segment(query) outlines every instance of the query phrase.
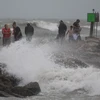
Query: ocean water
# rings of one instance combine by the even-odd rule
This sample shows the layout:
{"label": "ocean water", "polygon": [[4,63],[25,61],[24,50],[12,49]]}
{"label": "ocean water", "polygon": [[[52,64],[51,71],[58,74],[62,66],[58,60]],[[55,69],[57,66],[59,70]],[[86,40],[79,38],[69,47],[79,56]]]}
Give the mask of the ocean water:
{"label": "ocean water", "polygon": [[[100,69],[90,64],[88,68],[81,68],[81,66],[77,67],[79,68],[68,67],[68,64],[64,65],[64,61],[66,61],[68,57],[69,58],[77,58],[82,60],[85,61],[84,59],[81,59],[81,53],[77,51],[79,47],[76,47],[74,43],[74,45],[70,45],[68,42],[68,37],[66,37],[65,43],[61,44],[56,42],[55,40],[57,33],[57,28],[59,20],[18,20],[17,22],[18,24],[21,28],[23,35],[24,36],[22,40],[14,43],[12,42],[10,46],[8,47],[0,47],[0,62],[3,63],[7,64],[7,71],[10,73],[22,78],[23,79],[20,85],[24,85],[30,82],[34,82],[35,81],[39,82],[42,91],[39,95],[31,97],[28,97],[24,99],[18,98],[0,98],[0,100],[100,100]],[[27,42],[25,36],[24,32],[24,28],[27,22],[31,22],[33,25],[35,29],[35,33],[31,42]],[[81,36],[82,34],[82,39],[84,39],[84,37],[89,35],[89,25],[86,21],[82,21],[81,24],[82,29]],[[13,20],[8,20],[6,22],[2,21],[0,22],[1,28],[5,23],[9,23],[10,27]],[[73,20],[65,20],[65,22],[68,26],[68,28],[71,24],[72,26]],[[1,38],[1,43],[2,41],[2,34],[0,34]],[[99,28],[98,29],[98,33],[100,33]],[[55,62],[59,60],[61,63],[57,62]]]}

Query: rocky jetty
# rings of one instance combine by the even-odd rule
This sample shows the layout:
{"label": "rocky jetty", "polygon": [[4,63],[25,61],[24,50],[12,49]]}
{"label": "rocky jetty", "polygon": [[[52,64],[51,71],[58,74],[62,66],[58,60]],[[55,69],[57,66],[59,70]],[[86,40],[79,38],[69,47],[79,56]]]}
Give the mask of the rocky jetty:
{"label": "rocky jetty", "polygon": [[95,37],[89,38],[91,37],[86,37],[86,39],[82,45],[80,47],[78,51],[79,52],[81,52],[80,56],[81,54],[81,59],[83,60],[90,65],[92,65],[96,67],[100,67],[100,39]]}
{"label": "rocky jetty", "polygon": [[56,57],[55,63],[60,64],[62,66],[64,66],[70,68],[76,68],[80,67],[81,68],[85,68],[91,66],[91,65],[95,67],[100,67],[100,39],[95,37],[89,38],[91,37],[86,37],[86,40],[84,40],[76,42],[68,43],[66,41],[66,45],[67,49],[65,47],[63,51],[58,54],[55,55]]}

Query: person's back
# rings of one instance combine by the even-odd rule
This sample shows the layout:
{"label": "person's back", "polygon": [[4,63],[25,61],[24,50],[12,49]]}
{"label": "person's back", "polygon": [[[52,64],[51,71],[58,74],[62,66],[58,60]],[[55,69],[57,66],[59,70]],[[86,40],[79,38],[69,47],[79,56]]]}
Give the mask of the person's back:
{"label": "person's back", "polygon": [[59,32],[60,34],[64,32],[66,32],[67,28],[67,27],[64,23],[60,23],[59,28]]}
{"label": "person's back", "polygon": [[29,23],[25,28],[25,32],[26,36],[29,35],[31,35],[31,37],[34,33],[34,29]]}
{"label": "person's back", "polygon": [[67,27],[63,21],[61,19],[58,29],[58,34],[56,39],[60,40],[59,39],[61,40],[61,44],[62,43],[65,37],[65,34],[67,30]]}
{"label": "person's back", "polygon": [[26,39],[27,41],[31,41],[32,39],[33,33],[34,35],[34,30],[33,26],[32,26],[28,23],[26,27],[25,28]]}

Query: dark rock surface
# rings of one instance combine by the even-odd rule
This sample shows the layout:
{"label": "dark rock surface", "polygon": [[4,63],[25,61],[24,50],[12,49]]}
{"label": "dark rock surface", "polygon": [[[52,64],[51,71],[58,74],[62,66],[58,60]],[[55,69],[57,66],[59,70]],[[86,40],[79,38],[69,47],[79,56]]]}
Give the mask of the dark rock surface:
{"label": "dark rock surface", "polygon": [[6,65],[1,63],[0,64],[0,97],[18,97],[23,98],[24,97],[36,95],[40,92],[41,92],[41,90],[39,84],[36,82],[32,82],[24,86],[18,86],[22,79],[18,78],[14,75],[12,75],[7,72],[6,71]]}
{"label": "dark rock surface", "polygon": [[80,60],[76,58],[68,58],[67,61],[67,65],[68,63],[69,67],[74,67],[75,68],[79,67],[84,68],[89,67],[88,64],[87,64]]}
{"label": "dark rock surface", "polygon": [[11,89],[12,92],[25,97],[28,96],[30,96],[37,95],[41,90],[38,83],[36,82],[32,82],[27,85],[22,87],[15,87]]}

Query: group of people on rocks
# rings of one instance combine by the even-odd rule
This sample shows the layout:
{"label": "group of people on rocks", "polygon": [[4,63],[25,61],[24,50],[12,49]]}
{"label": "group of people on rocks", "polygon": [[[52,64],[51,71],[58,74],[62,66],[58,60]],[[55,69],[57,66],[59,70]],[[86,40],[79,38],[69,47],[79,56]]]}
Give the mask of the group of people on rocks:
{"label": "group of people on rocks", "polygon": [[[13,28],[13,32],[11,32],[11,30],[7,24],[4,25],[4,28],[2,28],[3,40],[3,46],[10,45],[11,41],[11,34],[14,35],[14,41],[17,41],[21,39],[22,37],[22,33],[20,27],[19,28],[16,24],[16,22],[13,22],[12,26]],[[32,26],[28,23],[26,27],[25,26],[25,31],[26,39],[29,41],[31,41],[32,37],[33,33],[34,35],[34,30],[33,26]]]}
{"label": "group of people on rocks", "polygon": [[[81,35],[80,37],[81,28],[79,24],[80,22],[79,18],[78,20],[77,18],[76,23],[75,21],[71,27],[70,25],[70,28],[67,32],[67,27],[65,23],[61,20],[58,27],[58,34],[56,39],[59,40],[63,41],[67,33],[67,36],[69,33],[69,42],[72,41],[76,41],[81,40]],[[21,39],[22,37],[22,33],[20,27],[19,28],[16,24],[16,22],[13,22],[12,26],[13,28],[13,32],[11,32],[11,30],[7,24],[6,23],[3,29],[2,28],[3,40],[3,46],[10,45],[11,41],[11,34],[15,35],[14,36],[14,41],[17,41]],[[29,22],[25,28],[25,32],[26,38],[27,41],[31,41],[32,39],[33,34],[34,36],[34,29],[32,25],[31,26]]]}
{"label": "group of people on rocks", "polygon": [[[58,35],[57,35],[57,38],[59,40],[59,39],[62,41],[64,40],[64,38],[65,38],[66,34],[68,35],[69,34],[69,42],[71,42],[71,41],[78,41],[78,40],[81,40],[80,32],[81,32],[81,28],[79,23],[80,23],[80,20],[78,19],[76,20],[76,22],[74,22],[72,26],[70,26],[70,29],[67,31],[67,27],[66,24],[61,20],[58,28]],[[67,32],[67,33],[66,33]]]}

